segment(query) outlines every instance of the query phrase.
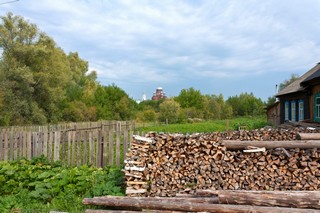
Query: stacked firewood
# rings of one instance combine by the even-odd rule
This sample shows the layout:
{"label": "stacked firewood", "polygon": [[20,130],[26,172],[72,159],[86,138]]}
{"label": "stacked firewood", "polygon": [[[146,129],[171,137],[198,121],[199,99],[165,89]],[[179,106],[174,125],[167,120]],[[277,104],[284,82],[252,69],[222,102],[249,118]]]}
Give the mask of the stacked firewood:
{"label": "stacked firewood", "polygon": [[125,171],[126,182],[127,186],[126,190],[126,194],[130,196],[138,196],[147,192],[148,184],[145,177],[144,172],[146,168],[146,162],[149,157],[149,148],[153,141],[152,139],[138,136],[134,135],[131,144],[130,151],[126,155],[124,173]]}
{"label": "stacked firewood", "polygon": [[[150,196],[175,196],[181,193],[189,193],[193,194],[198,190],[202,189],[225,190],[320,190],[320,149],[313,145],[303,148],[299,148],[299,145],[290,143],[279,143],[284,141],[291,142],[297,139],[297,132],[310,132],[314,130],[296,129],[291,130],[271,129],[265,129],[250,131],[232,131],[221,133],[182,135],[178,134],[152,134],[148,136],[149,142],[144,142],[148,139],[137,140],[137,138],[133,140],[133,145],[128,155],[126,168],[127,192],[131,190],[142,190],[138,193]],[[229,150],[227,142],[231,140],[237,140],[238,142],[251,141],[259,145],[255,146],[250,145],[240,149]],[[143,168],[140,172],[134,169]],[[134,184],[134,182],[141,182],[141,184]],[[267,144],[272,144],[268,149]],[[300,147],[306,147],[304,143]],[[271,143],[261,143],[266,141]],[[259,144],[263,144],[262,148]]]}

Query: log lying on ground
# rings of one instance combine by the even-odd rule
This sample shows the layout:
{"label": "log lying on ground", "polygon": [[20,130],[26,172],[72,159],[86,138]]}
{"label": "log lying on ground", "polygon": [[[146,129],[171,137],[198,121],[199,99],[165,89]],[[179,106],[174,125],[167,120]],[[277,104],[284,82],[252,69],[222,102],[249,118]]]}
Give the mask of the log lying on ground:
{"label": "log lying on ground", "polygon": [[312,140],[294,141],[249,141],[229,140],[223,140],[222,145],[223,145],[229,150],[238,150],[247,149],[245,148],[249,146],[260,147],[265,147],[266,149],[285,148],[289,149],[296,148],[305,149],[320,148],[320,141],[316,140]]}
{"label": "log lying on ground", "polygon": [[320,211],[312,209],[285,208],[283,207],[271,207],[259,206],[243,205],[221,204],[203,203],[191,202],[190,199],[186,199],[177,201],[171,200],[171,198],[160,199],[151,197],[147,198],[127,197],[123,197],[110,196],[106,197],[86,198],[83,201],[84,204],[97,205],[112,207],[136,208],[156,210],[184,211],[199,212],[234,212],[238,213],[247,212],[259,212],[263,213],[276,212],[283,212],[287,213],[298,212],[302,213],[307,212],[320,212]]}
{"label": "log lying on ground", "polygon": [[136,213],[140,212],[141,213],[141,212],[152,213],[185,213],[185,211],[172,211],[156,210],[151,210],[149,209],[140,211],[126,210],[91,210],[89,209],[84,212],[86,213]]}
{"label": "log lying on ground", "polygon": [[298,140],[320,140],[320,133],[298,133],[296,137]]}
{"label": "log lying on ground", "polygon": [[195,194],[202,196],[206,196],[210,195],[217,196],[220,204],[242,204],[246,205],[269,206],[290,207],[303,208],[307,208],[320,209],[320,191],[252,191],[236,190],[238,191],[230,190],[200,190]]}

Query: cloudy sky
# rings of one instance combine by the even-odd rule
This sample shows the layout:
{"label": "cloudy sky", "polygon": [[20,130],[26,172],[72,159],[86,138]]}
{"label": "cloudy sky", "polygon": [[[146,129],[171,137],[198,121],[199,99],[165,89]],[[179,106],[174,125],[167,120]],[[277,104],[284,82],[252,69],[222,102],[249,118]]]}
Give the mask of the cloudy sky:
{"label": "cloudy sky", "polygon": [[66,53],[73,52],[78,52],[81,58],[89,62],[90,70],[96,70],[98,74],[98,81],[104,85],[115,84],[124,90],[130,97],[140,100],[144,92],[149,100],[156,88],[161,85],[169,97],[179,95],[180,91],[191,87],[200,90],[202,94],[223,94],[226,100],[229,96],[238,95],[243,92],[250,92],[265,101],[275,93],[275,85],[282,82],[293,74],[301,75],[320,62],[320,0],[270,0],[266,1],[254,0],[101,0],[22,0],[12,3],[2,4],[12,0],[0,0],[0,16],[4,16],[9,12],[23,17],[53,38],[56,42]]}

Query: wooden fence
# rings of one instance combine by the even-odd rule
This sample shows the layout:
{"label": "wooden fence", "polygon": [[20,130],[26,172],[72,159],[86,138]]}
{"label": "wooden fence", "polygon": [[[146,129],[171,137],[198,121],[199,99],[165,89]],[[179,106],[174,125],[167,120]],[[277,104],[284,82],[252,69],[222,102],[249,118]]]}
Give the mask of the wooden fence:
{"label": "wooden fence", "polygon": [[105,122],[87,123],[79,123],[59,126],[29,127],[18,128],[18,127],[2,128],[0,134],[0,161],[15,160],[23,158],[32,159],[33,157],[46,156],[49,160],[60,161],[67,165],[73,166],[88,165],[99,167],[103,167],[109,165],[119,165],[123,163],[124,156],[130,145],[130,141],[134,132],[134,123],[129,121],[103,121]]}

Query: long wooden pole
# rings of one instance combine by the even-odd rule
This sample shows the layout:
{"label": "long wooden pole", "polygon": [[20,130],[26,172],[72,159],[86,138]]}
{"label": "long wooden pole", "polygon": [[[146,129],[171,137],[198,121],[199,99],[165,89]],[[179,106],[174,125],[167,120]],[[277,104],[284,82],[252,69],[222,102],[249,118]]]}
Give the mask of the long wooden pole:
{"label": "long wooden pole", "polygon": [[297,135],[297,139],[300,140],[320,140],[320,133],[298,133]]}
{"label": "long wooden pole", "polygon": [[259,191],[231,190],[200,190],[202,191],[197,191],[197,195],[203,196],[207,196],[209,195],[214,196],[218,196],[219,203],[228,204],[242,204],[246,205],[269,206],[289,207],[302,208],[307,208],[320,209],[320,191]]}
{"label": "long wooden pole", "polygon": [[287,141],[249,141],[229,140],[223,140],[223,144],[227,149],[232,150],[236,150],[245,149],[249,146],[260,147],[258,148],[265,147],[266,149],[283,148],[287,148],[289,149],[294,148],[309,149],[316,148],[320,148],[320,141],[316,140]]}
{"label": "long wooden pole", "polygon": [[149,198],[133,197],[128,197],[106,196],[108,197],[85,198],[83,201],[84,204],[93,205],[97,205],[113,207],[130,208],[134,207],[135,208],[157,210],[185,211],[198,212],[228,212],[241,213],[248,212],[265,213],[274,212],[293,213],[320,212],[320,211],[312,209],[284,208],[286,207],[271,207],[261,206],[241,205],[223,204],[201,203],[196,203],[189,200],[191,199],[183,199],[183,201],[171,201],[170,198],[163,198],[163,199],[148,197]]}

